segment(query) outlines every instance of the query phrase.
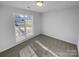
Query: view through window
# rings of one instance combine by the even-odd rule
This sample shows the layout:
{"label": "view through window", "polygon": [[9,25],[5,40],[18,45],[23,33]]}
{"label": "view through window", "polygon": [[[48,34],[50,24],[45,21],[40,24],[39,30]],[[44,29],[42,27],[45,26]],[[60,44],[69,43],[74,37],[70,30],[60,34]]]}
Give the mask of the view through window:
{"label": "view through window", "polygon": [[15,19],[15,25],[16,37],[16,41],[20,41],[24,39],[24,37],[25,39],[27,35],[31,35],[32,33],[32,16],[28,16],[20,15],[18,16],[16,16]]}

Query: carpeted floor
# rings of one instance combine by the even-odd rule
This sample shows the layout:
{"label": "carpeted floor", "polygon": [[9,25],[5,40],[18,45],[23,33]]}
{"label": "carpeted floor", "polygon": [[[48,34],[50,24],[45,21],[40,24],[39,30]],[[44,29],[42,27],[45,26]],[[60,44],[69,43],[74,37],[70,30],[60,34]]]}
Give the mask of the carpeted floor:
{"label": "carpeted floor", "polygon": [[[28,50],[27,46],[30,46],[32,49],[31,51],[33,51],[35,53],[34,58],[35,56],[38,56],[38,57],[44,57],[45,56],[45,57],[54,57],[54,56],[58,56],[58,57],[77,57],[78,56],[78,53],[77,53],[77,46],[70,43],[69,43],[53,38],[41,34],[41,35],[39,35],[33,38],[28,40],[28,41],[26,41],[10,49],[9,49],[1,53],[0,54],[1,57],[20,57],[20,56],[23,57],[20,54],[21,51],[26,51],[26,55],[23,55],[27,57],[26,55],[30,55],[27,53],[27,50]],[[49,49],[49,51],[46,48],[48,48]],[[41,44],[39,44],[39,41]],[[38,43],[36,41],[38,41]],[[41,45],[41,44],[43,44]],[[42,45],[44,45],[42,46]],[[45,47],[47,47],[45,48]],[[23,53],[23,52],[22,52]],[[55,55],[54,54],[55,54]],[[32,56],[31,56],[32,57]]]}

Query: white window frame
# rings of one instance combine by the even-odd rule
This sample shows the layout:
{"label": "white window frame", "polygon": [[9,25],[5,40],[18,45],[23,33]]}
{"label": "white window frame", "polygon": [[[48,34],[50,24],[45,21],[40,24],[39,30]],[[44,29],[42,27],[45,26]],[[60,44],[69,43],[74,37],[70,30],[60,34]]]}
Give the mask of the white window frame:
{"label": "white window frame", "polygon": [[[17,41],[17,37],[16,40],[16,42],[19,42],[24,40],[27,39],[28,41],[28,38],[33,36],[34,32],[34,26],[33,15],[22,14],[18,13],[13,13],[13,17],[14,21],[13,20],[14,24],[14,30],[15,28],[15,24],[16,16],[22,15],[25,16],[32,16],[32,31],[31,35],[26,34],[26,37],[20,40],[19,38],[20,41]],[[15,38],[16,36],[16,29],[15,31]]]}

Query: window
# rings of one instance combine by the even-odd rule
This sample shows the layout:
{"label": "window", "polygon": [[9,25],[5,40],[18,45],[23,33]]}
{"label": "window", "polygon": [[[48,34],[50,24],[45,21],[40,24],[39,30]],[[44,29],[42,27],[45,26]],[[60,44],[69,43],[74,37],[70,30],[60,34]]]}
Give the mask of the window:
{"label": "window", "polygon": [[33,33],[33,29],[31,28],[33,28],[32,21],[32,16],[22,15],[17,15],[19,16],[15,16],[15,26],[16,36],[16,40],[17,42],[22,40],[26,38],[27,35],[31,35]]}

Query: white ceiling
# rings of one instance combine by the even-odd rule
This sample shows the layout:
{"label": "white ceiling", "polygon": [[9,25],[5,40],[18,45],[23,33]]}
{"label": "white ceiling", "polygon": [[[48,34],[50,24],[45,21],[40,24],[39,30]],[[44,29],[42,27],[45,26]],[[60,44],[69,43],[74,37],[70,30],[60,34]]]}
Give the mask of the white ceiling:
{"label": "white ceiling", "polygon": [[[36,6],[36,2],[34,1],[3,1],[5,2],[1,1],[0,0],[0,4],[11,6],[24,9],[38,12],[45,12],[53,10],[57,10],[65,8],[76,7],[78,7],[79,5],[79,1],[44,1],[44,3],[43,7],[38,7]],[[29,7],[31,8],[26,8]]]}

